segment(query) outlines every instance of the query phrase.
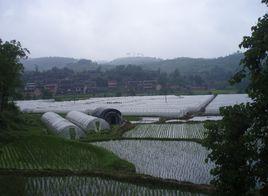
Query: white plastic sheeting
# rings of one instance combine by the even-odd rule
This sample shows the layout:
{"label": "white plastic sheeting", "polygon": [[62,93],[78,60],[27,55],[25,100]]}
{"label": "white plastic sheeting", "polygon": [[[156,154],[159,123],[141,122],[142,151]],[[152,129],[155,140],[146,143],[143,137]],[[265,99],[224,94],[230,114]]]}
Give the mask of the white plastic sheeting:
{"label": "white plastic sheeting", "polygon": [[221,116],[195,116],[195,117],[185,120],[177,119],[173,119],[165,121],[165,123],[176,123],[191,122],[197,122],[212,121],[217,121],[222,120],[223,117]]}
{"label": "white plastic sheeting", "polygon": [[161,117],[180,117],[184,116],[187,112],[194,112],[198,111],[213,99],[213,95],[197,95],[191,96],[159,95],[157,96],[140,96],[118,97],[90,98],[92,99],[74,101],[64,101],[62,102],[38,100],[24,101],[18,101],[16,102],[22,111],[27,112],[33,112],[38,113],[50,111],[56,112],[67,113],[70,111],[79,111],[83,112],[88,113],[87,111],[94,111],[95,109],[100,107],[105,108],[113,108],[119,110],[123,115],[128,116],[138,116]]}
{"label": "white plastic sheeting", "polygon": [[78,111],[71,111],[66,115],[66,119],[70,120],[72,122],[83,129],[86,132],[91,132],[93,131],[98,132],[104,130],[110,129],[110,127],[108,123],[104,120],[96,117],[94,117]]}
{"label": "white plastic sheeting", "polygon": [[142,117],[142,119],[137,121],[129,121],[133,124],[150,124],[158,122],[160,119],[159,117]]}
{"label": "white plastic sheeting", "polygon": [[219,115],[219,108],[221,107],[228,106],[232,106],[238,104],[250,102],[252,102],[252,99],[247,96],[249,95],[245,94],[220,94],[222,95],[217,95],[215,99],[206,107],[205,114],[208,115]]}
{"label": "white plastic sheeting", "polygon": [[46,113],[42,115],[41,120],[45,123],[48,128],[58,135],[65,138],[72,139],[77,139],[81,137],[85,136],[85,133],[78,127],[72,123],[65,119],[59,115],[53,112],[46,112]]}

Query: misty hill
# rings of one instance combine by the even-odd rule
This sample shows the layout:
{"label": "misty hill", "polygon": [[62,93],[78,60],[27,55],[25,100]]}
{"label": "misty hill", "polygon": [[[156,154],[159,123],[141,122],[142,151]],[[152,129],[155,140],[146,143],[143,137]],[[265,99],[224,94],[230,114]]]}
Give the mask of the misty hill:
{"label": "misty hill", "polygon": [[97,63],[87,59],[81,59],[77,61],[69,64],[65,66],[67,68],[72,70],[76,72],[79,72],[91,70],[96,70],[98,68],[98,64]]}
{"label": "misty hill", "polygon": [[109,62],[110,63],[99,64],[90,60],[86,59],[82,59],[80,60],[72,58],[60,57],[51,57],[35,58],[29,59],[22,61],[25,67],[25,70],[35,70],[36,65],[40,71],[48,70],[54,67],[61,68],[66,67],[73,70],[77,72],[97,69],[100,65],[103,70],[111,69],[118,65],[136,65],[140,66],[145,69],[150,70],[156,70],[160,69],[161,71],[170,73],[177,69],[182,73],[200,73],[204,71],[210,71],[214,69],[221,69],[232,72],[238,68],[240,60],[244,57],[242,53],[236,53],[225,57],[211,58],[193,58],[183,57],[172,59],[164,60],[152,57],[133,57],[119,58]]}
{"label": "misty hill", "polygon": [[61,57],[42,57],[40,58],[31,58],[24,60],[22,60],[22,62],[26,71],[35,70],[36,68],[37,67],[39,71],[43,71],[52,69],[53,67],[62,68],[69,64],[75,63],[77,60],[73,58]]}
{"label": "misty hill", "polygon": [[232,71],[237,70],[238,67],[240,62],[243,57],[243,53],[234,53],[236,54],[228,55],[228,56],[209,59],[203,58],[191,58],[183,57],[167,60],[165,60],[158,62],[150,64],[144,64],[143,68],[151,70],[155,70],[160,69],[161,71],[168,72],[172,72],[176,69],[177,69],[182,73],[197,73],[211,70],[215,68],[219,68],[223,69],[227,71]]}
{"label": "misty hill", "polygon": [[130,65],[128,64],[135,65],[141,65],[154,63],[163,61],[161,60],[163,59],[152,57],[121,57],[123,58],[118,58],[113,60],[108,63],[108,64],[113,65]]}

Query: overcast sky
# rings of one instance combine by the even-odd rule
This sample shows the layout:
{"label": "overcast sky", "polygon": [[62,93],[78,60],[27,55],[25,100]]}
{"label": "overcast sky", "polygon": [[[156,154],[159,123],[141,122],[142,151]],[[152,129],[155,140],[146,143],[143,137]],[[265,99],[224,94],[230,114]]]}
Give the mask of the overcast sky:
{"label": "overcast sky", "polygon": [[0,0],[0,38],[4,40],[16,39],[22,42],[23,46],[29,49],[32,57],[51,56],[60,56],[80,58],[89,58],[95,60],[110,60],[117,57],[124,57],[128,52],[132,55],[140,53],[146,56],[151,56],[163,58],[171,58],[184,56],[191,57],[213,57],[224,56],[238,50],[238,46],[244,35],[249,35],[251,26],[256,24],[257,18],[263,15],[267,9],[259,0]]}

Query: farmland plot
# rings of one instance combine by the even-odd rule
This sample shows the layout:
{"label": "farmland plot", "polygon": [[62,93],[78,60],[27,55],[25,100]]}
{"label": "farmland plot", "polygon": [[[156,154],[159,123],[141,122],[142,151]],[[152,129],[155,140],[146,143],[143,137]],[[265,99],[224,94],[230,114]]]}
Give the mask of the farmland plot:
{"label": "farmland plot", "polygon": [[246,103],[248,102],[252,102],[252,99],[247,96],[249,95],[245,94],[224,94],[220,95],[219,95],[206,107],[205,114],[210,115],[219,115],[219,108],[221,107],[228,106],[232,106],[236,104]]}
{"label": "farmland plot", "polygon": [[121,140],[119,141],[97,142],[96,141],[95,145],[103,147],[113,152],[121,158],[127,160],[135,165],[137,172],[162,178],[167,179],[173,179],[181,181],[186,181],[198,184],[208,184],[212,178],[209,172],[214,165],[213,163],[205,163],[205,159],[208,155],[208,151],[203,147],[199,144],[194,142],[178,141],[152,141],[144,140],[140,141],[136,140]]}
{"label": "farmland plot", "polygon": [[113,196],[126,195],[141,195],[139,196],[147,195],[149,196],[160,195],[197,196],[206,195],[201,193],[192,193],[188,191],[179,190],[157,189],[158,188],[152,189],[147,187],[113,180],[105,179],[97,177],[81,177],[77,176],[61,177],[28,177],[6,176],[0,176],[0,192],[5,192],[6,195],[48,195],[46,196],[55,195],[109,195]]}
{"label": "farmland plot", "polygon": [[130,164],[123,160],[121,160],[113,154],[105,150],[100,148],[96,148],[96,146],[90,145],[83,143],[73,142],[59,138],[55,137],[43,136],[28,136],[26,137],[21,137],[19,141],[16,141],[3,146],[0,150],[0,169],[32,169],[36,170],[49,169],[65,169],[74,171],[80,170],[84,170],[91,171],[96,169],[101,170],[121,169],[125,171],[125,168],[131,172],[135,171],[134,165]]}
{"label": "farmland plot", "polygon": [[127,132],[123,135],[123,137],[130,138],[158,138],[187,139],[203,139],[204,137],[204,133],[205,129],[202,123],[195,123],[197,124],[189,123],[185,123],[183,124],[155,124],[139,125],[137,126],[133,129]]}
{"label": "farmland plot", "polygon": [[129,121],[133,124],[150,124],[158,122],[160,119],[159,117],[143,117],[139,120],[133,121]]}
{"label": "farmland plot", "polygon": [[19,101],[15,102],[23,112],[32,112],[41,113],[45,112],[50,111],[61,113],[66,113],[70,111],[80,111],[90,113],[99,107],[108,108],[113,108],[119,110],[123,115],[128,116],[148,116],[153,117],[157,116],[170,117],[181,117],[190,112],[197,112],[203,107],[212,99],[213,99],[213,95],[206,95],[184,96],[179,96],[169,95],[165,96],[142,96],[120,97],[96,98],[86,99],[88,100],[68,101],[58,102],[51,100],[41,100]]}
{"label": "farmland plot", "polygon": [[223,117],[221,116],[195,116],[191,118],[186,120],[177,119],[173,119],[165,121],[167,123],[178,123],[193,122],[198,122],[213,121],[219,121],[223,119]]}

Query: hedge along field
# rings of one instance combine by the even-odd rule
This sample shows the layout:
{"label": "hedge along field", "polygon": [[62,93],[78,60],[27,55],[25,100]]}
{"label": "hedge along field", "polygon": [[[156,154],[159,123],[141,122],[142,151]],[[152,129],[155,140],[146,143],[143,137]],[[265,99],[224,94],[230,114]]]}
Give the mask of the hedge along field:
{"label": "hedge along field", "polygon": [[182,124],[145,124],[136,126],[135,128],[127,132],[123,135],[123,137],[128,138],[164,138],[183,139],[203,139],[204,137],[205,127],[204,129],[203,123],[194,123],[196,124],[190,123],[186,123]]}
{"label": "hedge along field", "polygon": [[91,170],[110,171],[119,170],[131,172],[135,171],[135,166],[124,160],[119,159],[116,155],[94,145],[67,140],[61,138],[50,136],[21,136],[19,139],[0,148],[0,169],[48,169],[65,169],[74,171],[81,170],[93,171]]}
{"label": "hedge along field", "polygon": [[139,140],[116,140],[118,141],[98,142],[94,143],[95,145],[103,147],[117,154],[120,158],[124,159],[134,164],[138,173],[141,173],[149,175],[166,179],[172,179],[180,181],[186,181],[198,184],[208,184],[212,178],[209,172],[211,168],[215,167],[213,163],[205,163],[205,160],[208,154],[208,151],[198,143],[186,141],[161,141]]}
{"label": "hedge along field", "polygon": [[[154,189],[147,187],[113,180],[96,177],[80,177],[76,176],[60,177],[44,177],[4,176],[0,176],[0,192],[9,195],[109,195],[113,196],[122,195],[145,195],[152,196],[159,195],[194,196],[202,196],[207,194],[186,191],[180,190],[158,189]],[[15,185],[16,189],[13,189]]]}

